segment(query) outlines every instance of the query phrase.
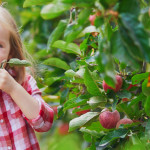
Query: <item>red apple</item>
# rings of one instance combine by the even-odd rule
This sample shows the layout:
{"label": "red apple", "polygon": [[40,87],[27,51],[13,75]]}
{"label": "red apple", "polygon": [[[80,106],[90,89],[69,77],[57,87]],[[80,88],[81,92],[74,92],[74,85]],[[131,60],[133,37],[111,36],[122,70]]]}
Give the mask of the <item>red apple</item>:
{"label": "red apple", "polygon": [[117,123],[116,128],[118,129],[121,124],[132,124],[133,122],[131,119],[126,118],[119,120]]}
{"label": "red apple", "polygon": [[75,113],[79,116],[84,114],[90,111],[91,110],[82,110],[84,111],[79,111]]}
{"label": "red apple", "polygon": [[124,102],[128,102],[130,100],[127,98],[123,98],[122,101]]}
{"label": "red apple", "polygon": [[133,87],[138,85],[136,84],[134,85],[130,84],[129,85],[127,89],[128,91]]}
{"label": "red apple", "polygon": [[90,15],[89,18],[90,23],[91,21],[91,25],[94,25],[94,22],[96,18],[96,17],[95,13],[94,15]]}
{"label": "red apple", "polygon": [[[84,110],[76,112],[77,115],[79,116],[84,114],[90,111],[89,108],[88,110]],[[80,108],[80,106],[77,106],[77,108]],[[75,109],[75,108],[74,107],[74,109]]]}
{"label": "red apple", "polygon": [[101,12],[99,11],[97,12],[93,15],[91,15],[89,16],[89,20],[91,23],[91,25],[94,25],[94,22],[96,18],[96,16],[101,16]]}
{"label": "red apple", "polygon": [[[137,86],[137,84],[133,85],[131,84],[130,83],[128,87],[129,88],[125,89],[129,91],[132,87]],[[125,102],[129,101],[129,99],[127,98],[123,98],[122,101]]]}
{"label": "red apple", "polygon": [[121,76],[117,75],[116,74],[116,78],[117,84],[116,82],[115,88],[113,88],[107,85],[105,81],[103,79],[103,85],[102,83],[103,88],[105,91],[106,93],[108,89],[111,89],[115,92],[119,91],[121,89],[123,81],[122,80]]}
{"label": "red apple", "polygon": [[60,135],[64,135],[68,134],[69,126],[69,124],[68,123],[65,123],[61,124],[61,125],[58,130],[58,131]]}
{"label": "red apple", "polygon": [[117,123],[120,119],[120,115],[118,111],[116,109],[114,112],[106,111],[102,112],[99,116],[99,120],[102,126],[107,129],[115,128]]}

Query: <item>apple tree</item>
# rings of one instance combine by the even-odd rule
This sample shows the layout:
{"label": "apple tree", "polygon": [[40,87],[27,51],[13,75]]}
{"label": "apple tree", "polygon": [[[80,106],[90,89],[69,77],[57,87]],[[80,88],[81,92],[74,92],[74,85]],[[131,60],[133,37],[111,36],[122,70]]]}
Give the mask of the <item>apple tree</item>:
{"label": "apple tree", "polygon": [[47,46],[45,51],[41,51],[39,56],[42,64],[45,68],[41,73],[41,85],[44,85],[43,91],[47,99],[49,94],[54,94],[60,97],[59,105],[57,109],[58,119],[70,114],[69,132],[80,131],[84,138],[88,143],[87,150],[104,149],[131,149],[135,148],[146,149],[150,148],[149,140],[150,132],[150,76],[149,72],[150,52],[150,2],[146,0],[91,0],[47,0],[43,1],[39,0],[25,0],[23,7],[34,7],[34,5],[38,5],[42,6],[40,12],[41,17],[45,20],[51,20],[58,19],[57,25],[48,37],[47,42]]}

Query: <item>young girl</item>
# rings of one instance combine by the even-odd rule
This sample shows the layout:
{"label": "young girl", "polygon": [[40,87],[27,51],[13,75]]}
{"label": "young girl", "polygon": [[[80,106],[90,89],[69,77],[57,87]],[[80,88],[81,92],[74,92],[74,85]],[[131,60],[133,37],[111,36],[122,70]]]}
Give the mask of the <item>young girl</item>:
{"label": "young girl", "polygon": [[[34,130],[38,132],[47,132],[51,127],[53,122],[53,118],[54,114],[52,109],[44,101],[41,97],[41,93],[37,86],[34,78],[30,75],[25,72],[25,67],[18,67],[10,68],[8,64],[3,67],[6,69],[0,69],[0,150],[38,150],[40,149]],[[4,8],[0,5],[0,64],[4,60],[8,60],[11,58],[25,59],[21,41],[20,37],[17,30],[16,24],[9,12]]]}

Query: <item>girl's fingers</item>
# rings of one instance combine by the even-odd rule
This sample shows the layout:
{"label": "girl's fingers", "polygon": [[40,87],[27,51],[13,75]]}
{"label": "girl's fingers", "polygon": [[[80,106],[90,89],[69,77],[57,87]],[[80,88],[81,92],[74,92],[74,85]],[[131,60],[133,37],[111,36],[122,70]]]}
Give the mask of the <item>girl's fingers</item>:
{"label": "girl's fingers", "polygon": [[0,67],[0,72],[5,72],[6,70],[5,69],[1,69]]}

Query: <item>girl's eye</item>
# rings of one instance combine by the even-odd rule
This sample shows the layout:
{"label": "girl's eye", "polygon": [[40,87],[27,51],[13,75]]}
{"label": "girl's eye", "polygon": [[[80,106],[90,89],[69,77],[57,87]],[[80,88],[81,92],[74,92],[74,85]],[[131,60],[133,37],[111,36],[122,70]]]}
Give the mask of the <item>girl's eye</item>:
{"label": "girl's eye", "polygon": [[4,48],[3,47],[0,43],[0,48]]}

